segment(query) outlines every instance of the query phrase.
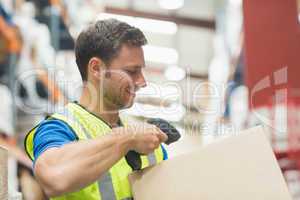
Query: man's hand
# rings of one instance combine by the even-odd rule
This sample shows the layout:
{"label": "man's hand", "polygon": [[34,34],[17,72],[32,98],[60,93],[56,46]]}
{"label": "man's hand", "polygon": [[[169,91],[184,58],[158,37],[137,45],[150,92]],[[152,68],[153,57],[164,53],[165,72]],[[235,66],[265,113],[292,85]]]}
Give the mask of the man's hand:
{"label": "man's hand", "polygon": [[124,133],[133,135],[132,136],[132,141],[130,145],[128,150],[133,150],[141,154],[147,154],[151,153],[156,149],[158,148],[161,143],[165,142],[168,138],[166,134],[162,132],[159,128],[154,125],[148,124],[149,123],[145,123],[140,125],[130,126],[122,128],[118,128],[118,132],[121,133],[124,131]]}
{"label": "man's hand", "polygon": [[137,128],[135,134],[133,145],[133,150],[134,150],[139,153],[143,154],[147,154],[151,153],[156,149],[160,146],[159,145],[167,140],[167,135],[164,133],[157,127],[156,126],[147,124],[143,124],[142,126],[138,127]]}

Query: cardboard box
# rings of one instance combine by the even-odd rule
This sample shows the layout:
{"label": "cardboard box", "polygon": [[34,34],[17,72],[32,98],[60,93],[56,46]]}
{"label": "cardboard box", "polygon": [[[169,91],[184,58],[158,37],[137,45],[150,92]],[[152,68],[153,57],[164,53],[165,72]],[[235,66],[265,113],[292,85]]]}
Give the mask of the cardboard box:
{"label": "cardboard box", "polygon": [[193,200],[291,200],[290,194],[268,140],[265,135],[262,127],[257,127],[243,132],[234,136],[219,140],[209,145],[200,148],[194,152],[179,156],[169,160],[165,161],[160,164],[135,173],[131,174],[129,178],[132,185],[134,200],[180,200],[184,199]]}

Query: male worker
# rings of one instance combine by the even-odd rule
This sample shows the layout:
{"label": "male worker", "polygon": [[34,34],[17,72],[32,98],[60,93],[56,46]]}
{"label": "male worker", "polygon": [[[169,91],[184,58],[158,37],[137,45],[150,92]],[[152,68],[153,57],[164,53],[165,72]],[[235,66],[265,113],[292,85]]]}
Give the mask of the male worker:
{"label": "male worker", "polygon": [[139,157],[142,163],[142,168],[160,162],[167,157],[166,152],[160,144],[168,139],[166,135],[153,125],[147,124],[136,126],[128,125],[119,118],[119,110],[130,107],[133,103],[135,92],[146,85],[142,70],[145,64],[142,46],[146,44],[146,38],[140,30],[125,23],[113,19],[109,19],[96,22],[80,33],[77,39],[75,48],[76,60],[83,82],[83,89],[79,103],[68,103],[63,112],[53,114],[28,133],[25,142],[26,152],[34,162],[34,173],[46,194],[54,199],[71,200],[123,200],[132,199],[131,189],[128,180],[128,175],[132,172],[127,155],[129,151],[134,151],[144,155]]}

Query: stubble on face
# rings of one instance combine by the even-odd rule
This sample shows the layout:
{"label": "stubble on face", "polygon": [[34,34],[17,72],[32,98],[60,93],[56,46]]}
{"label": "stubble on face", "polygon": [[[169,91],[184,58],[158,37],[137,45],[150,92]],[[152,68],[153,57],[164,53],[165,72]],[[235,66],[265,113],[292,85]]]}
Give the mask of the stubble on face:
{"label": "stubble on face", "polygon": [[141,74],[141,68],[145,66],[144,56],[143,51],[141,47],[132,47],[127,45],[123,45],[120,50],[120,52],[116,58],[112,61],[107,69],[109,74],[109,76],[104,76],[103,85],[103,91],[102,89],[104,99],[102,99],[116,108],[114,109],[121,109],[128,108],[132,106],[134,102],[135,94],[137,87],[135,84],[135,77],[131,73],[136,71]]}

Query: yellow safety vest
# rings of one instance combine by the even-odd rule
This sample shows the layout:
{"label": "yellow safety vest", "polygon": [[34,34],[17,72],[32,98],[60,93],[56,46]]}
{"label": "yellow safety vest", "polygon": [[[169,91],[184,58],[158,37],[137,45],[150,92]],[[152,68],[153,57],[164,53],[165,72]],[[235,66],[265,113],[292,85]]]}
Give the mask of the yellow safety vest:
{"label": "yellow safety vest", "polygon": [[[107,173],[102,176],[99,180],[84,188],[79,191],[67,194],[66,195],[52,199],[59,200],[128,200],[132,198],[131,188],[128,179],[128,175],[133,171],[123,156],[116,164],[111,167]],[[52,114],[48,120],[53,119],[61,120],[69,125],[76,135],[79,140],[85,140],[103,136],[111,131],[111,127],[99,118],[92,114],[76,103],[69,103],[63,112]],[[146,156],[141,156],[142,165],[142,169],[160,162],[163,160],[163,151],[161,146],[152,153]],[[28,133],[25,139],[25,149],[29,157],[34,160],[33,146],[34,147],[33,141],[35,132],[38,127],[38,125]]]}

